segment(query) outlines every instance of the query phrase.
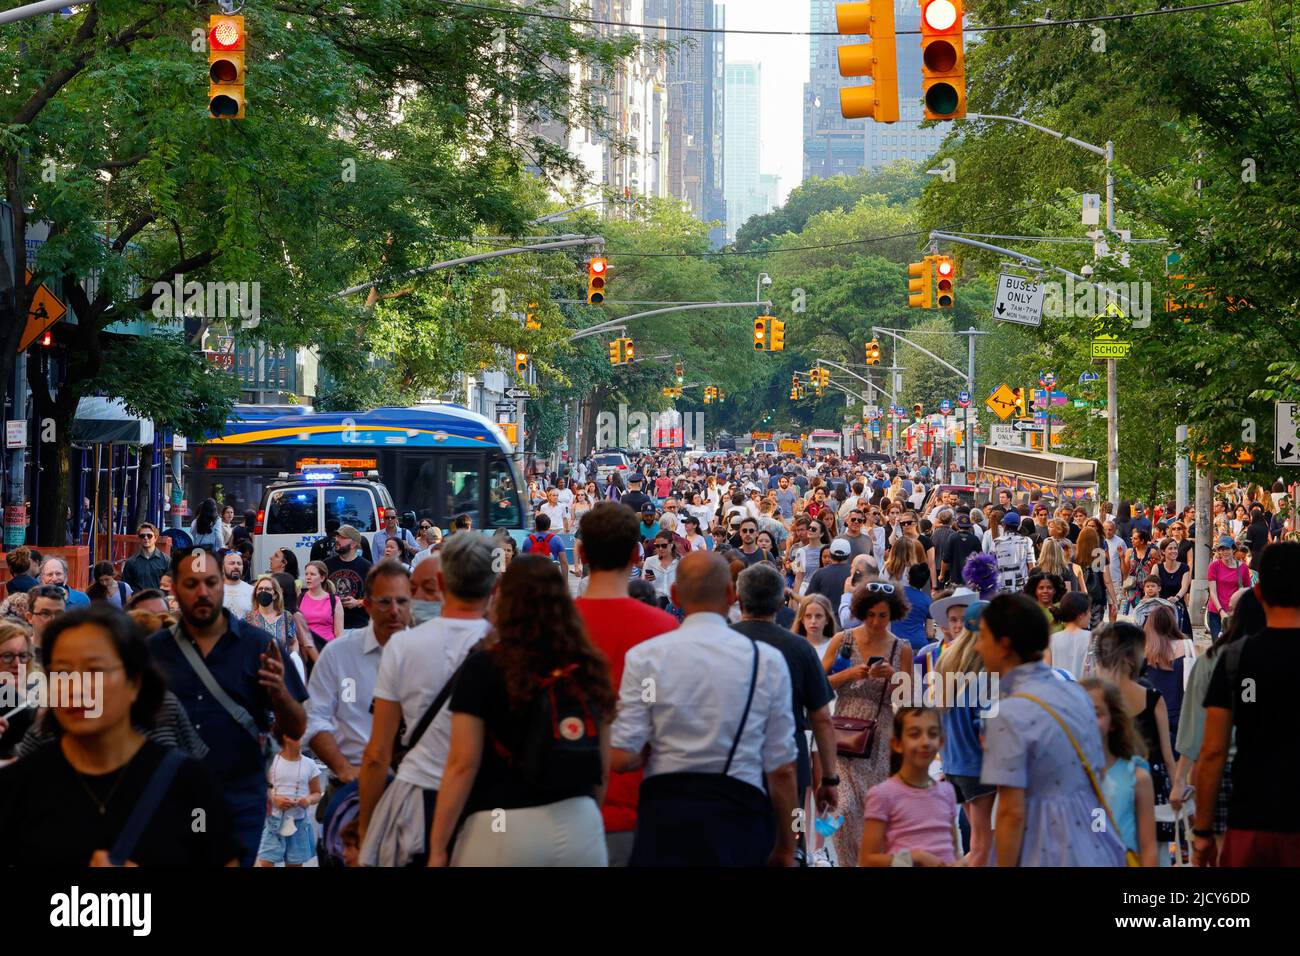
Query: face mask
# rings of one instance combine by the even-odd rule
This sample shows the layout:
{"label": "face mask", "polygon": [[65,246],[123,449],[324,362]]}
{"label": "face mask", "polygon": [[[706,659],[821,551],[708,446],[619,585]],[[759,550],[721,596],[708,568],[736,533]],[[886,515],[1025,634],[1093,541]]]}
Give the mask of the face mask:
{"label": "face mask", "polygon": [[412,599],[410,606],[413,625],[418,625],[430,620],[441,616],[442,603],[438,601]]}
{"label": "face mask", "polygon": [[262,591],[255,596],[258,604],[263,607],[270,607],[275,599],[272,593],[266,591]]}

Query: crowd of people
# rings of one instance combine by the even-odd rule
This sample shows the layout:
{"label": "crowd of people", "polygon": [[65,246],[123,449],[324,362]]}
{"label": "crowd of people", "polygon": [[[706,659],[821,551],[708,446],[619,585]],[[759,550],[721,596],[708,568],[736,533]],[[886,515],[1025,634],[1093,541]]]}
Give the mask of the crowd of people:
{"label": "crowd of people", "polygon": [[[462,515],[448,529],[390,521],[369,539],[349,524],[330,529],[303,567],[291,548],[253,569],[252,518],[204,501],[190,531],[195,547],[162,552],[157,527],[140,525],[138,550],[122,567],[94,565],[85,592],[70,588],[66,563],[19,547],[8,553],[9,596],[0,608],[0,690],[45,675],[52,689],[81,677],[95,695],[0,708],[0,817],[10,825],[0,860],[58,865],[637,866],[1266,865],[1300,864],[1300,838],[1286,802],[1296,771],[1276,754],[1285,725],[1280,683],[1300,662],[1300,548],[1286,494],[1221,487],[1204,622],[1190,614],[1194,527],[1189,515],[1122,502],[1113,514],[1000,488],[983,508],[942,484],[930,462],[732,454],[691,461],[665,452],[604,474],[587,461],[529,482],[533,529],[521,537],[478,533]],[[1204,623],[1209,649],[1192,640]]]}

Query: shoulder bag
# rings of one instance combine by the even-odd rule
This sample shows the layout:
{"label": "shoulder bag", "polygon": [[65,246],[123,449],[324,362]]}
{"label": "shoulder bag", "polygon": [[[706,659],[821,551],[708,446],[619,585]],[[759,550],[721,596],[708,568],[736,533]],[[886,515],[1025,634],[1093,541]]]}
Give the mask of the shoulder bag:
{"label": "shoulder bag", "polygon": [[[1039,705],[1054,718],[1066,735],[1073,747],[1079,760],[1087,775],[1095,796],[1104,810],[1112,832],[1118,841],[1120,832],[1096,775],[1080,745],[1061,716],[1050,706],[1038,697],[1024,693],[1009,695],[1029,700]],[[1142,865],[1136,852],[1125,847],[1125,866],[1130,867],[1138,867]]]}
{"label": "shoulder bag", "polygon": [[402,760],[417,744],[448,700],[455,687],[467,661],[486,644],[484,639],[479,640],[471,648],[415,726],[405,743],[402,742],[402,728],[399,727],[396,741],[393,748],[392,769],[396,771]]}
{"label": "shoulder bag", "polygon": [[[838,756],[864,758],[871,754],[876,729],[880,719],[880,710],[883,706],[889,683],[887,679],[883,681],[876,717],[869,719],[833,716],[832,723],[836,739]],[[890,659],[898,642],[896,637],[895,642],[891,647]]]}
{"label": "shoulder bag", "polygon": [[178,769],[186,758],[179,750],[169,749],[151,776],[147,786],[109,852],[109,862],[120,868],[126,864],[172,782]]}
{"label": "shoulder bag", "polygon": [[259,727],[250,713],[231,698],[214,677],[191,640],[181,634],[181,626],[179,622],[171,628],[172,637],[187,662],[208,691],[237,723],[261,746],[261,737]]}

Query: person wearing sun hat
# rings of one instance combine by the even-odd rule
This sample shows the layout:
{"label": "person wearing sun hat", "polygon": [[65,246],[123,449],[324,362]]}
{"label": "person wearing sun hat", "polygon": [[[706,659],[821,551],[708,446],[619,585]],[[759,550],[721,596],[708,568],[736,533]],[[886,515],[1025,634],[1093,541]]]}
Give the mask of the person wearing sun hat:
{"label": "person wearing sun hat", "polygon": [[928,644],[917,653],[917,661],[921,664],[923,676],[933,670],[943,649],[947,647],[961,634],[963,617],[967,607],[980,599],[978,593],[967,587],[961,587],[949,592],[939,592],[945,595],[933,601],[928,611],[936,627],[938,639]]}

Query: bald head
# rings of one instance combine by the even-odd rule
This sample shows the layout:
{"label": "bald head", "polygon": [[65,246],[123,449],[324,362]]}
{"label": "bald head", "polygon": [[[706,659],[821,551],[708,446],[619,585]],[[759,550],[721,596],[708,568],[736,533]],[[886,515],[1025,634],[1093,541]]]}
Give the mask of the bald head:
{"label": "bald head", "polygon": [[441,600],[441,595],[438,585],[438,575],[441,570],[441,555],[436,552],[420,562],[413,571],[411,577],[412,597],[417,600],[425,600],[436,601]]}
{"label": "bald head", "polygon": [[699,612],[711,612],[726,615],[734,601],[734,589],[729,566],[723,558],[715,553],[704,551],[693,551],[685,556],[678,565],[675,582],[672,588],[672,602],[688,614]]}

